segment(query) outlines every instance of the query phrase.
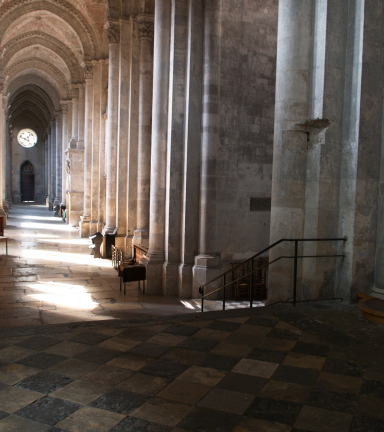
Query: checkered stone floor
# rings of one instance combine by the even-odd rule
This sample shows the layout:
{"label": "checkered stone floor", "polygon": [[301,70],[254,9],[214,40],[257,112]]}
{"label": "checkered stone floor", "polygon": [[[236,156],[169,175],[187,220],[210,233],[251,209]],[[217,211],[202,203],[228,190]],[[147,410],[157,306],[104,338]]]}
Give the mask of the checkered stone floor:
{"label": "checkered stone floor", "polygon": [[113,327],[75,328],[57,332],[49,331],[0,339],[0,431],[101,432],[232,432],[384,432],[384,374],[360,362],[352,361],[344,352],[314,336],[316,325],[303,320],[309,331],[291,325],[265,309],[262,313],[237,316],[230,315],[215,319],[194,318],[148,326]]}

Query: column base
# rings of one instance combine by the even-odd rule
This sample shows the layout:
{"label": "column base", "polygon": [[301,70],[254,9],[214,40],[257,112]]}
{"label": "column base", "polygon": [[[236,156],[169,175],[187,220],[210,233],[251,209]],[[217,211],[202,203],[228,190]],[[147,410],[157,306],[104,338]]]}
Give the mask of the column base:
{"label": "column base", "polygon": [[91,234],[91,223],[90,216],[84,215],[82,216],[80,216],[79,229],[79,236],[82,238],[86,238],[90,236]]}
{"label": "column base", "polygon": [[112,227],[104,226],[104,229],[103,227],[102,233],[103,235],[113,233],[116,228],[117,227]]}
{"label": "column base", "polygon": [[179,298],[184,299],[189,299],[193,298],[191,294],[192,293],[193,277],[193,266],[190,264],[180,264],[178,270],[178,294]]}
{"label": "column base", "polygon": [[164,256],[164,252],[148,251],[145,257],[140,260],[140,264],[146,265],[147,276],[146,285],[146,294],[162,294],[162,290],[163,280],[162,276],[163,274]]}
{"label": "column base", "polygon": [[46,206],[49,207],[50,199],[47,195],[45,202],[46,202]]}
{"label": "column base", "polygon": [[179,296],[178,287],[178,271],[179,263],[164,262],[163,267],[163,285],[162,289],[163,295],[170,296]]}
{"label": "column base", "polygon": [[103,231],[105,227],[105,223],[103,222],[97,222],[97,226],[95,231],[97,232],[101,232],[102,234],[102,230]]}
{"label": "column base", "polygon": [[4,219],[4,226],[8,225],[7,224],[7,214],[4,210],[2,206],[0,206],[0,217],[3,217]]}
{"label": "column base", "polygon": [[[193,267],[193,278],[192,293],[192,298],[201,298],[201,294],[199,292],[199,287],[210,281],[216,277],[220,275],[221,271],[220,263],[220,259],[218,256],[208,255],[199,255],[195,257],[195,264]],[[221,282],[222,281],[218,280],[211,284],[206,288],[205,293],[213,291],[219,287]],[[215,294],[208,298],[210,299],[214,299],[218,297],[218,294]]]}
{"label": "column base", "polygon": [[147,248],[149,247],[149,231],[147,230],[142,229],[138,229],[134,231],[133,242],[133,244],[138,245],[140,245]]}

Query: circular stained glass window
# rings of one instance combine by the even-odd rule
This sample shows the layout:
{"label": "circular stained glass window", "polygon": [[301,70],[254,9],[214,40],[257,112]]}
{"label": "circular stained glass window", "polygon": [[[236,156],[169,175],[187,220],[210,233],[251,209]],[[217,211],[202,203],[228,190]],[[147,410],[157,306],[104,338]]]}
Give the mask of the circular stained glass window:
{"label": "circular stained glass window", "polygon": [[23,129],[18,133],[17,138],[18,143],[22,146],[28,148],[35,146],[37,142],[37,136],[35,132],[33,130],[29,129]]}

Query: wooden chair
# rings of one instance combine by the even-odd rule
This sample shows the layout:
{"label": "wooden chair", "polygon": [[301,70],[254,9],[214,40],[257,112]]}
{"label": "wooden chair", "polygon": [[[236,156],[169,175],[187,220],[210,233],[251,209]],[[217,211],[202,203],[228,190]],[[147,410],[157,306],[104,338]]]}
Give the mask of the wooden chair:
{"label": "wooden chair", "polygon": [[[240,263],[231,263],[232,267],[232,281],[234,281],[232,285],[233,291],[233,296],[234,300],[245,299],[250,299],[250,288],[252,265],[250,261],[237,268],[234,268]],[[264,267],[270,260],[266,257],[260,257],[254,265],[254,270],[257,269],[253,274],[253,298],[256,300],[262,300],[267,298],[267,280],[268,268]]]}

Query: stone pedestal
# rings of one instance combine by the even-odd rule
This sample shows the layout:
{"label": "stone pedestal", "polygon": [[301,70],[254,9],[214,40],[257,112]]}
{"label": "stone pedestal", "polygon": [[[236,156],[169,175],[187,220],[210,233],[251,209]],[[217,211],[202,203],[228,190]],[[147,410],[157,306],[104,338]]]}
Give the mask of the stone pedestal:
{"label": "stone pedestal", "polygon": [[[199,293],[199,287],[210,281],[216,277],[220,275],[221,271],[220,264],[220,260],[218,257],[206,255],[199,255],[195,257],[195,264],[193,267],[193,277],[192,298],[196,299],[202,297]],[[205,290],[205,294],[209,292],[213,291],[220,286],[220,279],[208,286]],[[217,294],[209,297],[210,300],[217,298]]]}

